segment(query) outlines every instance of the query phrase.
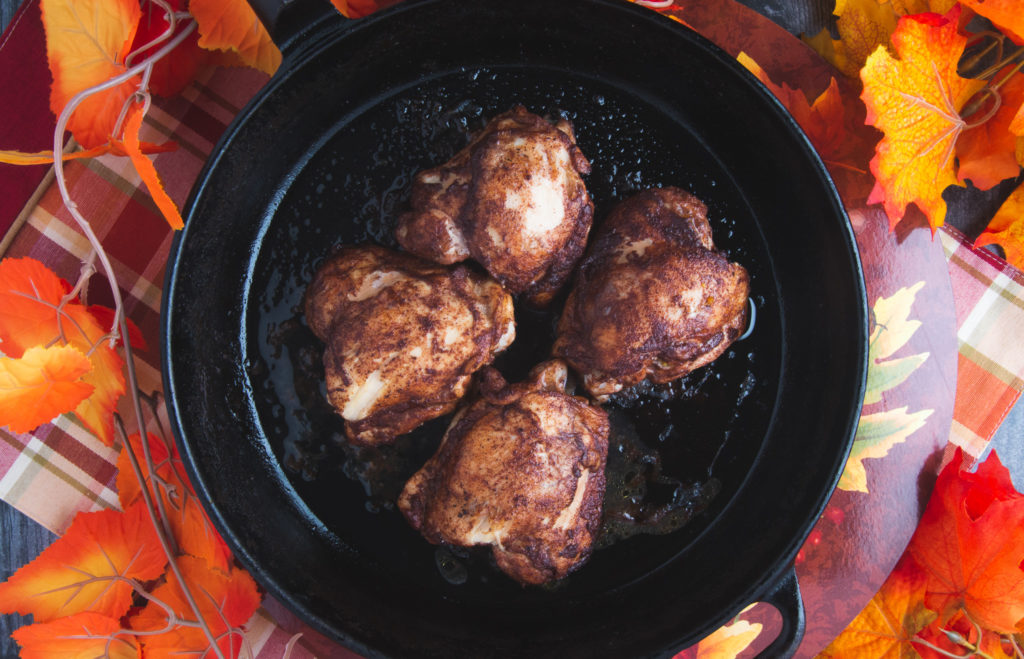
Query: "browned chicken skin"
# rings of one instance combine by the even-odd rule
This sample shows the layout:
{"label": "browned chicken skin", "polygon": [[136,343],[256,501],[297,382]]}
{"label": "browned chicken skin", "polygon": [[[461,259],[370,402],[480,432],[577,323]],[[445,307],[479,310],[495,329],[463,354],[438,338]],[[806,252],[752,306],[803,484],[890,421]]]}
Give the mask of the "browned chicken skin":
{"label": "browned chicken skin", "polygon": [[676,188],[646,190],[619,204],[596,233],[560,319],[553,354],[564,359],[582,375],[585,388],[600,402],[614,393],[647,379],[659,383],[671,381],[715,360],[746,327],[750,277],[744,268],[727,260],[714,246],[704,204],[691,194]]}
{"label": "browned chicken skin", "polygon": [[400,218],[396,232],[397,241],[406,250],[439,263],[452,264],[472,257],[513,294],[523,293],[527,302],[541,307],[550,301],[563,285],[583,251],[593,217],[593,205],[579,174],[590,173],[590,164],[576,145],[571,125],[563,120],[554,125],[519,106],[493,119],[468,145],[444,165],[418,173],[412,187],[411,210]]}
{"label": "browned chicken skin", "polygon": [[409,522],[430,542],[461,546],[490,545],[499,568],[521,583],[537,584],[562,578],[580,566],[588,558],[601,522],[609,430],[606,412],[566,393],[566,366],[558,360],[535,367],[528,382],[509,385],[496,370],[488,367],[481,371],[481,398],[459,412],[453,420],[436,454],[408,481],[397,503]]}
{"label": "browned chicken skin", "polygon": [[463,266],[445,267],[377,246],[343,247],[320,267],[306,292],[305,313],[310,328],[326,345],[324,361],[328,399],[345,420],[347,436],[359,444],[383,444],[429,420],[451,411],[467,389],[473,374],[513,341],[515,332],[512,298],[498,283]]}

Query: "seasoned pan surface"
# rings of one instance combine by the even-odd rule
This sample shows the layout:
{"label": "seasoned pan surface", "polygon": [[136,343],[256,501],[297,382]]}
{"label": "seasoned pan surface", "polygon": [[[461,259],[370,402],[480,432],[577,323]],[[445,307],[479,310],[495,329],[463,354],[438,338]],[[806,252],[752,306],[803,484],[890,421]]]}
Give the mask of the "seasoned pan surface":
{"label": "seasoned pan surface", "polygon": [[[634,656],[672,652],[708,633],[766,590],[784,571],[827,500],[849,449],[862,395],[866,338],[863,284],[853,240],[828,176],[789,116],[735,62],[689,30],[639,7],[602,0],[514,3],[426,0],[348,25],[324,23],[289,55],[283,70],[233,124],[192,192],[185,227],[174,247],[165,288],[165,386],[179,443],[201,496],[237,555],[269,590],[323,631],[363,653],[402,656],[560,655]],[[647,516],[650,523],[609,525],[606,543],[579,572],[551,588],[522,588],[492,568],[484,553],[437,550],[410,529],[392,505],[400,483],[432,453],[447,420],[432,421],[386,452],[355,451],[344,444],[341,424],[323,402],[320,346],[301,319],[300,299],[315,269],[335,245],[371,242],[393,246],[392,231],[414,173],[448,159],[489,118],[516,103],[545,116],[569,118],[594,171],[586,179],[599,224],[614,202],[653,185],[683,186],[708,203],[716,245],[750,270],[757,318],[753,333],[712,365],[671,386],[653,387],[612,402],[613,448],[609,509],[622,519]],[[518,339],[496,365],[512,380],[548,356],[555,312],[517,311]],[[651,513],[660,505],[668,513],[656,524]]]}

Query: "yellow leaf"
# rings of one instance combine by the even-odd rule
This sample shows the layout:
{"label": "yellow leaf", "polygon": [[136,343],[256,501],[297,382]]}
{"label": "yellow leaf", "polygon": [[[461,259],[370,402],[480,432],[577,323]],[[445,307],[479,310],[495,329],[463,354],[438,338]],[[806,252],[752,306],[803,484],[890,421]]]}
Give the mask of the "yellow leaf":
{"label": "yellow leaf", "polygon": [[27,349],[20,358],[0,357],[0,424],[5,425],[17,433],[26,433],[62,414],[70,411],[93,392],[94,386],[81,380],[93,368],[92,363],[80,350],[71,346],[59,346],[43,347],[38,346]]}
{"label": "yellow leaf", "polygon": [[905,406],[900,408],[878,413],[862,415],[858,427],[853,446],[838,487],[846,491],[868,492],[866,468],[863,463],[864,458],[884,458],[894,446],[905,441],[912,434],[922,427],[934,411],[929,409],[909,414]]}
{"label": "yellow leaf", "polygon": [[[50,70],[53,76],[50,99],[51,110],[58,116],[74,95],[126,72],[124,60],[133,40],[142,13],[138,0],[41,0],[42,19],[46,36],[47,56]],[[80,105],[70,119],[68,127],[75,139],[86,149],[103,145],[111,137],[125,100],[136,90],[137,82],[133,80],[92,96]]]}
{"label": "yellow leaf", "polygon": [[760,633],[763,626],[759,623],[750,623],[744,620],[736,620],[736,621],[717,630],[698,644],[696,655],[697,659],[733,659],[750,646]]}
{"label": "yellow leaf", "polygon": [[883,48],[878,48],[868,59],[861,73],[864,89],[862,96],[867,108],[867,121],[885,133],[870,164],[877,183],[868,203],[882,202],[892,228],[902,219],[908,204],[915,203],[925,214],[933,231],[944,223],[947,206],[941,195],[947,187],[959,184],[954,169],[956,140],[967,125],[959,113],[967,101],[985,85],[984,81],[962,78],[957,73],[957,65],[968,40],[957,31],[958,7],[946,17],[930,14],[902,17],[892,38],[899,59],[895,59]]}

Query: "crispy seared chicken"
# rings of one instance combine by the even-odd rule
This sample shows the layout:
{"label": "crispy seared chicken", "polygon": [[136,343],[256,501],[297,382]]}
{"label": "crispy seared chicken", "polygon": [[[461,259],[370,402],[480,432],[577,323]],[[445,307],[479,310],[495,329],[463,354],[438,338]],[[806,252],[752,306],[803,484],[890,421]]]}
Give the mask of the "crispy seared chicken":
{"label": "crispy seared chicken", "polygon": [[490,545],[498,567],[520,583],[538,584],[562,578],[577,568],[588,558],[601,522],[609,430],[607,414],[583,399],[565,393],[567,368],[562,361],[550,361],[535,367],[527,382],[509,385],[493,367],[481,370],[480,398],[456,414],[436,454],[406,484],[397,504],[408,520],[429,542],[461,546]]}
{"label": "crispy seared chicken", "polygon": [[513,294],[523,294],[526,301],[536,306],[547,305],[564,283],[583,252],[593,216],[593,205],[579,174],[589,173],[591,165],[576,145],[571,125],[565,120],[553,124],[519,106],[494,118],[468,145],[445,164],[416,174],[411,193],[411,210],[400,218],[395,235],[400,245],[408,251],[445,265],[473,258]]}
{"label": "crispy seared chicken", "polygon": [[713,361],[745,330],[750,279],[744,267],[729,261],[714,245],[704,203],[677,187],[646,190],[616,206],[599,229],[582,264],[560,320],[552,354],[565,359],[582,377],[584,386],[598,402],[645,379],[658,383],[669,382]]}
{"label": "crispy seared chicken", "polygon": [[324,363],[328,400],[345,420],[347,436],[355,443],[369,445],[384,444],[424,422],[450,412],[465,393],[473,374],[514,341],[515,329],[512,297],[495,281],[464,266],[446,267],[377,246],[343,247],[319,268],[305,295],[305,317],[312,330],[325,344]]}

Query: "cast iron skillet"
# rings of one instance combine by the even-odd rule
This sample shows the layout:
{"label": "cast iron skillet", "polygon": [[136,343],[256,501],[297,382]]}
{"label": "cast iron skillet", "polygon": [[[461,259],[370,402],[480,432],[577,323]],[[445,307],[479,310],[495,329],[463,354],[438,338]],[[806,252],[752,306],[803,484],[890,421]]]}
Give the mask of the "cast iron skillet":
{"label": "cast iron skillet", "polygon": [[[859,415],[866,365],[866,302],[855,243],[837,195],[822,165],[789,114],[731,58],[680,24],[619,0],[415,0],[348,24],[330,13],[264,13],[287,53],[281,70],[229,128],[194,187],[166,275],[163,312],[164,380],[175,434],[199,495],[238,558],[270,592],[323,632],[365,655],[408,657],[515,656],[593,657],[667,655],[694,642],[759,598],[778,602],[787,627],[768,654],[783,653],[797,644],[803,620],[791,561],[823,509],[844,464]],[[486,119],[520,102],[540,114],[570,117],[594,171],[587,179],[600,223],[614,201],[652,185],[679,185],[708,202],[716,243],[750,270],[758,320],[752,334],[714,364],[674,384],[610,405],[617,442],[640,441],[660,454],[661,472],[676,483],[661,487],[683,508],[693,493],[721,490],[687,525],[668,535],[637,535],[597,551],[584,568],[552,588],[522,588],[490,567],[481,553],[439,554],[388,507],[395,487],[435,446],[446,420],[430,423],[405,442],[408,461],[383,475],[344,447],[339,424],[322,401],[319,349],[297,309],[315,268],[337,243],[392,242],[391,232],[414,172],[449,158]],[[520,336],[498,366],[513,380],[547,355],[552,317],[519,309]]]}

